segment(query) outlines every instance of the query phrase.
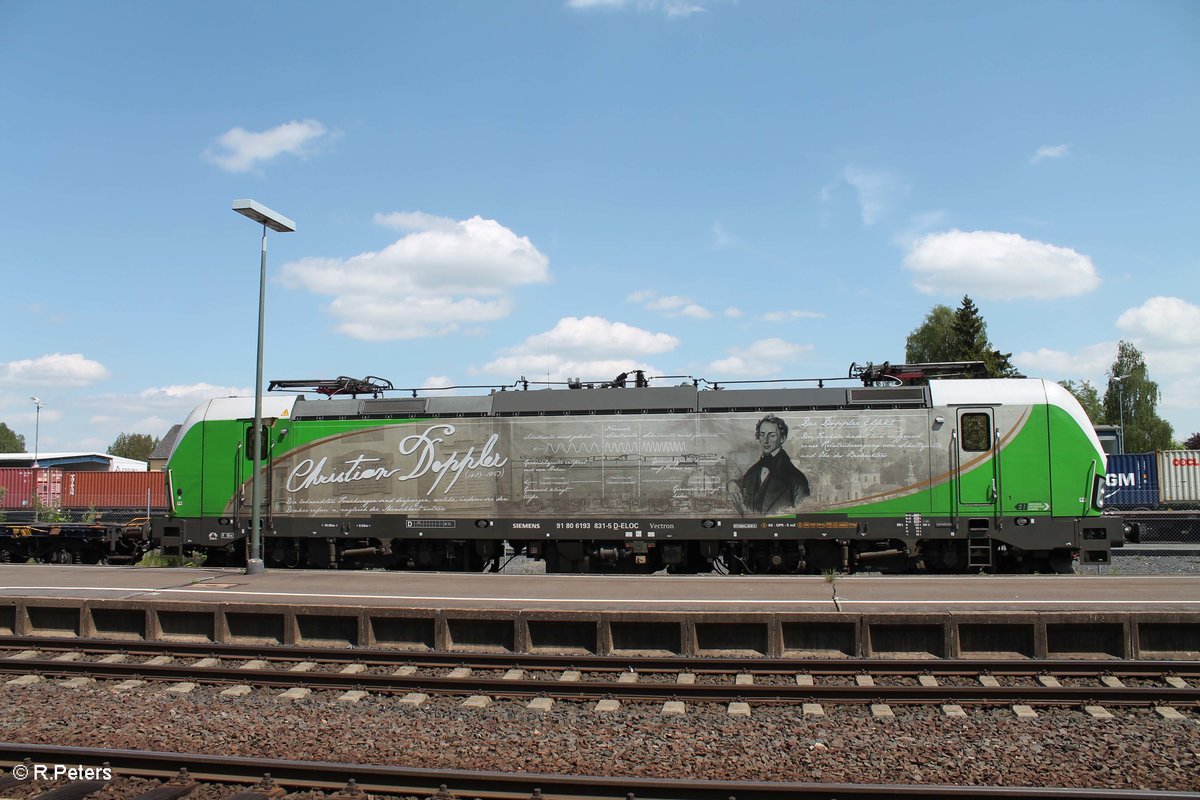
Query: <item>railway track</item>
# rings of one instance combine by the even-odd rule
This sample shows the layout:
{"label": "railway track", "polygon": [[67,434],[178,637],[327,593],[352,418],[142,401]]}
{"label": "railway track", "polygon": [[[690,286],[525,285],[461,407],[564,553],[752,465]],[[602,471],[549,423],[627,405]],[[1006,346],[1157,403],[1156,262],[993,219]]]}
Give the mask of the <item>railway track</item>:
{"label": "railway track", "polygon": [[421,655],[365,651],[229,647],[208,644],[198,647],[151,643],[123,646],[94,642],[54,643],[37,640],[4,641],[0,654],[0,673],[11,681],[31,683],[47,679],[118,682],[116,688],[132,689],[154,681],[182,694],[201,686],[229,687],[224,692],[243,694],[253,688],[291,690],[293,699],[317,690],[406,696],[411,703],[434,695],[516,701],[715,703],[738,704],[741,712],[762,704],[855,705],[1033,706],[1136,707],[1200,711],[1200,663],[1169,661],[1017,661],[769,660],[681,659],[590,657],[563,664],[558,657],[543,659],[526,655]]}
{"label": "railway track", "polygon": [[243,800],[267,800],[284,796],[288,790],[325,790],[328,800],[365,800],[369,795],[430,797],[434,800],[450,800],[461,797],[485,800],[543,799],[548,800],[727,800],[775,800],[781,798],[881,800],[898,797],[969,798],[976,800],[1025,800],[1029,798],[1074,798],[1080,800],[1194,800],[1200,793],[1144,790],[953,786],[898,784],[839,784],[789,781],[769,782],[714,781],[444,770],[313,761],[244,758],[194,754],[1,743],[0,762],[11,768],[0,780],[0,794],[28,781],[13,776],[31,772],[36,764],[69,764],[111,769],[111,779],[65,781],[32,798],[81,800],[117,781],[133,777],[155,779],[161,784],[129,796],[130,800],[183,800],[204,784],[243,784],[243,788],[231,796]]}

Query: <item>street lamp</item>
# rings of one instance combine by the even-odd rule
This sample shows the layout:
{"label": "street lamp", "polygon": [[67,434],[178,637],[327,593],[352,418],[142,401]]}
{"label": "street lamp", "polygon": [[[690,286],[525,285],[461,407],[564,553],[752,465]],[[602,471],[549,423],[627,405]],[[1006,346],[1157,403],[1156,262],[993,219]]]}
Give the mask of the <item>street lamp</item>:
{"label": "street lamp", "polygon": [[255,416],[254,420],[251,533],[251,548],[247,566],[247,574],[262,574],[264,567],[261,552],[261,511],[260,507],[262,455],[262,388],[267,236],[267,228],[282,233],[295,231],[295,222],[250,199],[234,200],[232,207],[235,212],[263,225],[260,272],[255,395]]}
{"label": "street lamp", "polygon": [[40,410],[43,406],[44,402],[36,396],[29,397],[35,404],[35,448],[34,457],[32,465],[34,469],[38,469],[38,454],[40,430]]}
{"label": "street lamp", "polygon": [[1120,433],[1119,438],[1119,452],[1125,453],[1124,440],[1125,433],[1123,419],[1123,380],[1130,376],[1118,376],[1114,375],[1112,380],[1116,381],[1118,390],[1119,416]]}

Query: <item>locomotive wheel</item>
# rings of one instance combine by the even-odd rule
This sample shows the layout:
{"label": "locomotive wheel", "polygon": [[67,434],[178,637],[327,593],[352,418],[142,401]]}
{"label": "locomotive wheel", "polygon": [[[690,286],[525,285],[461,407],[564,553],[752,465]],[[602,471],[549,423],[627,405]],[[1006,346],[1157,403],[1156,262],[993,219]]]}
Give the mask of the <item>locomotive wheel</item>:
{"label": "locomotive wheel", "polygon": [[806,557],[808,572],[812,574],[822,574],[828,571],[840,571],[842,567],[841,548],[837,542],[821,541],[811,541],[806,544]]}
{"label": "locomotive wheel", "polygon": [[1074,571],[1073,558],[1071,551],[1063,549],[1055,549],[1050,552],[1047,560],[1050,571],[1055,574],[1072,574]]}

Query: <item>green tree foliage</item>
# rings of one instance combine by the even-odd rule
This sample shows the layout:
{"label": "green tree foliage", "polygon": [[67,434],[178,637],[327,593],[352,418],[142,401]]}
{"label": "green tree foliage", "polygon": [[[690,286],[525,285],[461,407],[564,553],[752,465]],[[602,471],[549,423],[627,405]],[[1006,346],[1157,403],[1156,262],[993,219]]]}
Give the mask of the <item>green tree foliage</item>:
{"label": "green tree foliage", "polygon": [[0,422],[0,453],[26,453],[24,436],[18,434],[13,431],[4,423]]}
{"label": "green tree foliage", "polygon": [[1090,381],[1084,380],[1078,383],[1072,380],[1063,380],[1058,383],[1069,391],[1079,402],[1093,424],[1110,424],[1105,415],[1104,409],[1097,389]]}
{"label": "green tree foliage", "polygon": [[935,363],[961,360],[957,358],[953,331],[954,311],[947,306],[938,304],[931,309],[920,326],[911,332],[906,340],[906,363]]}
{"label": "green tree foliage", "polygon": [[1200,432],[1196,432],[1182,442],[1183,449],[1194,450],[1200,450]]}
{"label": "green tree foliage", "polygon": [[1157,405],[1160,399],[1160,391],[1157,383],[1150,380],[1142,352],[1130,342],[1123,340],[1118,344],[1118,354],[1108,373],[1109,379],[1103,402],[1105,417],[1110,423],[1123,424],[1124,451],[1135,453],[1171,449],[1173,441],[1173,427],[1157,414]]}
{"label": "green tree foliage", "polygon": [[158,444],[160,440],[147,434],[126,433],[122,432],[107,450],[109,455],[143,461],[147,461],[150,454]]}
{"label": "green tree foliage", "polygon": [[1016,377],[1019,373],[1010,362],[1011,353],[1000,353],[988,339],[986,322],[969,296],[964,295],[961,305],[956,311],[940,304],[932,308],[921,325],[910,333],[906,340],[906,359],[907,363],[962,361],[983,361],[989,377]]}

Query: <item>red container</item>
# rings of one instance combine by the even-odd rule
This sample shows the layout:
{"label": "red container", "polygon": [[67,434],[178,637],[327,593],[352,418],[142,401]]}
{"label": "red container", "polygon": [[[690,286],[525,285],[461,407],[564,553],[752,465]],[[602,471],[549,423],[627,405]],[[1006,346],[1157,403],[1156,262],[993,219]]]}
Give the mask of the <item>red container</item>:
{"label": "red container", "polygon": [[63,508],[75,510],[100,509],[126,509],[132,512],[147,511],[148,497],[150,512],[163,511],[167,508],[166,498],[165,475],[161,472],[64,472],[62,483],[61,498]]}
{"label": "red container", "polygon": [[0,509],[9,510],[29,510],[33,509],[34,484],[34,470],[26,468],[0,468]]}
{"label": "red container", "polygon": [[35,497],[43,508],[58,508],[61,503],[61,491],[62,471],[58,469],[44,468],[35,469],[27,468],[0,468],[0,486],[5,488],[4,497],[0,502],[0,509],[33,511]]}

